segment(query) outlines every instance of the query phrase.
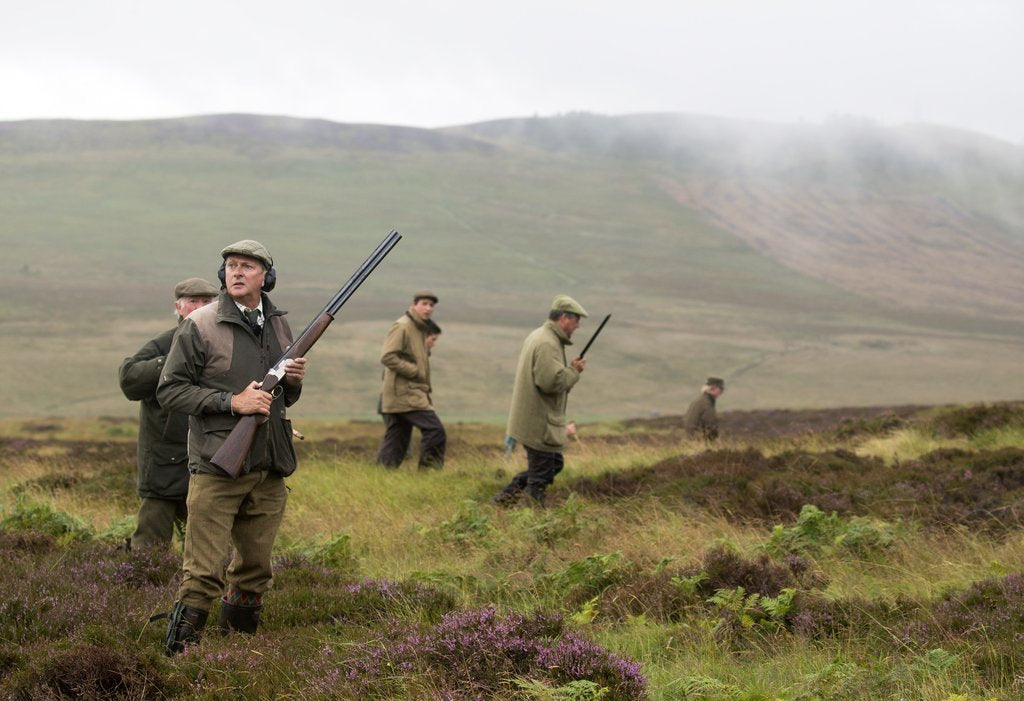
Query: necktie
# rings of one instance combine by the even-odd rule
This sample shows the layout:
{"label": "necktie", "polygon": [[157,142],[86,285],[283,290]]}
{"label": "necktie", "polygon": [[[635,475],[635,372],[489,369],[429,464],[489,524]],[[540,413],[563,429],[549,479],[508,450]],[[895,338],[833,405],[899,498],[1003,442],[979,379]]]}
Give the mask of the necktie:
{"label": "necktie", "polygon": [[261,334],[262,327],[259,323],[259,311],[257,308],[252,310],[244,310],[243,313],[254,333],[258,336]]}

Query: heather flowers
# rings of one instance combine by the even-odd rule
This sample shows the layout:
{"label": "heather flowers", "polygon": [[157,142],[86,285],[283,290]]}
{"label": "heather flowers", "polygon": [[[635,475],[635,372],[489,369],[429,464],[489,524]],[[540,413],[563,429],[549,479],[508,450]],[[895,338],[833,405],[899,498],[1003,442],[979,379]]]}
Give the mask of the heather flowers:
{"label": "heather flowers", "polygon": [[436,624],[422,628],[394,623],[385,638],[370,640],[344,650],[344,659],[325,665],[314,685],[323,692],[327,683],[342,683],[358,694],[384,697],[415,684],[430,688],[438,698],[455,699],[488,698],[497,691],[511,688],[517,679],[531,679],[557,686],[586,679],[607,690],[607,699],[646,699],[647,682],[638,663],[618,656],[570,631],[565,630],[561,617],[544,613],[525,615],[518,613],[500,614],[492,608],[449,612]]}

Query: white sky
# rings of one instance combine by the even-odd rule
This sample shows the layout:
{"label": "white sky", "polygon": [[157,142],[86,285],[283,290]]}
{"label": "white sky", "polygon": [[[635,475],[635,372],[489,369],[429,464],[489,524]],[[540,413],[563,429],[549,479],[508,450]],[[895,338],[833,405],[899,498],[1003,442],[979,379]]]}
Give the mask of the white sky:
{"label": "white sky", "polygon": [[0,25],[0,120],[59,117],[132,119],[226,112],[246,112],[428,127],[447,126],[491,119],[583,111],[600,113],[685,112],[784,122],[819,123],[833,116],[860,116],[888,125],[921,121],[965,128],[1024,145],[1024,0],[502,0],[174,0],[7,0]]}

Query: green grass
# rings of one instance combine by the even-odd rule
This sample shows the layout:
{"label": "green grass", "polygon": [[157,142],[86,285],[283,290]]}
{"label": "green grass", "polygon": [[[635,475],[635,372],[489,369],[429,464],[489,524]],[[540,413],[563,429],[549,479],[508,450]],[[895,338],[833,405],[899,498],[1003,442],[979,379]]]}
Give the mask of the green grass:
{"label": "green grass", "polygon": [[[994,520],[959,524],[930,522],[926,512],[885,523],[866,511],[830,516],[830,527],[889,533],[868,550],[806,528],[801,541],[807,576],[791,583],[806,614],[818,616],[802,596],[826,602],[849,621],[830,635],[807,635],[789,618],[780,629],[750,597],[754,580],[747,584],[750,627],[727,605],[729,588],[699,593],[701,570],[726,578],[745,568],[769,579],[784,576],[788,561],[770,547],[781,530],[799,528],[797,520],[762,521],[724,502],[706,507],[659,492],[603,497],[571,489],[585,479],[713,459],[700,445],[679,440],[678,428],[656,422],[584,424],[552,491],[552,508],[498,510],[486,501],[522,464],[522,456],[502,460],[499,424],[450,425],[451,455],[444,471],[421,473],[408,463],[397,471],[382,471],[370,462],[382,429],[378,422],[307,421],[277,553],[318,565],[284,566],[267,600],[262,634],[253,639],[208,637],[195,653],[168,660],[159,655],[160,625],[145,625],[146,615],[169,605],[176,584],[173,553],[150,562],[155,585],[105,588],[63,635],[51,638],[45,626],[59,632],[69,622],[33,608],[40,627],[7,628],[7,640],[0,634],[0,662],[13,685],[48,684],[73,668],[65,653],[78,655],[77,677],[89,680],[99,669],[116,670],[133,684],[156,680],[168,698],[217,698],[224,688],[241,689],[242,698],[287,697],[314,698],[334,655],[360,654],[365,640],[387,645],[387,620],[430,628],[442,611],[495,607],[500,613],[547,611],[564,615],[569,630],[642,665],[652,699],[935,699],[1013,699],[1024,662],[994,622],[985,638],[961,638],[939,601],[1024,571],[1024,540],[1018,527]],[[133,513],[134,423],[127,419],[0,421],[0,548],[9,548],[6,588],[17,603],[27,596],[17,573],[34,581],[41,573],[57,567],[101,579],[126,571],[113,547],[130,527]],[[899,420],[862,419],[786,438],[767,436],[733,437],[723,450],[828,456],[837,450],[885,458],[897,481],[911,479],[915,463],[955,446],[961,459],[981,463],[1022,446],[1020,405],[926,408]],[[502,683],[494,698],[570,698],[564,694],[599,693],[578,679],[555,681],[528,674]],[[384,696],[419,698],[445,689],[446,662],[396,676]],[[368,578],[400,583],[401,599],[350,598],[343,586]],[[75,601],[95,585],[57,580],[37,588]],[[1024,615],[1024,600],[999,604],[1008,616]],[[855,475],[839,476],[820,495],[855,483]],[[31,529],[47,530],[58,542],[32,541]],[[943,634],[904,631],[936,625]]]}

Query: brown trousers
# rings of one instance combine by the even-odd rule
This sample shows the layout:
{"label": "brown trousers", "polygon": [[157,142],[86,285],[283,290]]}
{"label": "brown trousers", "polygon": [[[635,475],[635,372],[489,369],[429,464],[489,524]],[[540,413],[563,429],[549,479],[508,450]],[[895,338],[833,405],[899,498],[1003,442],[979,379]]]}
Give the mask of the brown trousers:
{"label": "brown trousers", "polygon": [[242,475],[238,478],[201,473],[194,474],[190,477],[188,496],[188,518],[185,537],[183,565],[184,578],[179,588],[177,598],[189,607],[209,611],[213,602],[223,595],[228,585],[245,592],[263,594],[272,587],[271,551],[285,510],[287,491],[283,478],[276,472],[261,471]]}

